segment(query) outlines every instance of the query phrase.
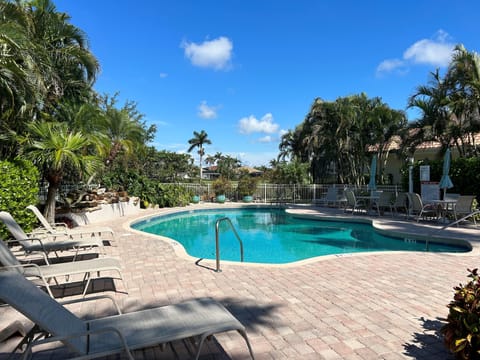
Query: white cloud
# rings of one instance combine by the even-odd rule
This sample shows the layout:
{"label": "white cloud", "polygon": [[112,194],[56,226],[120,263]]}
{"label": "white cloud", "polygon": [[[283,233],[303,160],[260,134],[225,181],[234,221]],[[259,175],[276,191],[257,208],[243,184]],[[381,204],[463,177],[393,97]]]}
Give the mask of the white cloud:
{"label": "white cloud", "polygon": [[381,75],[385,73],[390,73],[394,71],[399,72],[407,72],[407,66],[405,62],[399,59],[389,59],[383,61],[378,65],[377,70],[377,75]]}
{"label": "white cloud", "polygon": [[245,117],[239,120],[239,129],[240,133],[244,134],[259,133],[272,134],[278,132],[279,125],[273,122],[273,116],[271,113],[267,113],[259,120],[251,114],[249,117]]}
{"label": "white cloud", "polygon": [[165,78],[169,75],[167,73],[163,73],[163,72],[159,74],[160,78]]}
{"label": "white cloud", "polygon": [[232,41],[226,37],[220,37],[213,40],[207,40],[199,44],[185,41],[180,45],[184,50],[185,56],[190,60],[193,65],[201,67],[213,68],[217,70],[221,70],[228,69],[232,55],[233,45]]}
{"label": "white cloud", "polygon": [[207,101],[202,101],[200,105],[198,107],[198,116],[205,119],[213,119],[217,117],[217,107],[207,105]]}
{"label": "white cloud", "polygon": [[449,43],[439,43],[428,39],[424,39],[417,42],[405,51],[403,57],[407,60],[411,60],[415,63],[424,64],[429,64],[440,67],[444,67],[448,66],[452,56],[454,45]]}
{"label": "white cloud", "polygon": [[258,139],[258,142],[263,143],[269,143],[273,141],[274,141],[272,137],[273,136],[267,135]]}
{"label": "white cloud", "polygon": [[408,71],[408,67],[417,64],[424,64],[439,67],[446,67],[450,63],[455,44],[448,41],[450,37],[445,31],[439,30],[435,35],[434,39],[423,39],[416,42],[403,52],[402,59],[388,59],[381,62],[376,69],[377,75],[395,72],[400,73],[404,73]]}

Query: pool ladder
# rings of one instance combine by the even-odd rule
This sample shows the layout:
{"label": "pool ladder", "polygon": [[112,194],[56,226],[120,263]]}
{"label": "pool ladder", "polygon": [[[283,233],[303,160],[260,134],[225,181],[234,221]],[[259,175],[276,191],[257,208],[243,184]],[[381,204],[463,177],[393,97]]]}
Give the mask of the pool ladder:
{"label": "pool ladder", "polygon": [[216,247],[216,272],[221,272],[220,265],[220,256],[219,235],[219,224],[224,221],[228,222],[236,237],[239,242],[240,246],[241,262],[245,261],[244,260],[244,256],[243,243],[238,234],[234,226],[231,221],[228,217],[224,217],[217,220],[215,226],[215,231],[216,237],[215,235]]}

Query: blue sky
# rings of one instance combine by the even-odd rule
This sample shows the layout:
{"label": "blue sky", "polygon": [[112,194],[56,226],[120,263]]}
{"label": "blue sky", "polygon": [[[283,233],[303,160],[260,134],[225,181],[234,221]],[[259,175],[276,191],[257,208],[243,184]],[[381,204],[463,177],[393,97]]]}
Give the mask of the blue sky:
{"label": "blue sky", "polygon": [[[363,92],[370,97],[381,97],[392,109],[405,110],[408,98],[418,86],[427,84],[430,72],[436,69],[445,70],[454,46],[460,42],[470,51],[480,52],[480,31],[478,26],[479,0],[405,0],[401,1],[379,0],[298,0],[292,1],[272,0],[177,0],[173,1],[151,0],[138,1],[116,0],[56,0],[57,9],[70,14],[72,23],[85,31],[92,51],[100,62],[101,71],[95,86],[97,92],[112,94],[118,92],[121,105],[126,100],[136,101],[148,124],[156,124],[158,131],[153,145],[160,150],[185,152],[194,131],[205,130],[213,144],[206,146],[206,153],[212,155],[218,152],[238,158],[246,165],[266,165],[278,155],[278,146],[281,135],[302,122],[315,98],[319,97],[327,101]],[[414,121],[415,113],[410,111],[409,119]],[[191,153],[198,162],[196,152]]]}

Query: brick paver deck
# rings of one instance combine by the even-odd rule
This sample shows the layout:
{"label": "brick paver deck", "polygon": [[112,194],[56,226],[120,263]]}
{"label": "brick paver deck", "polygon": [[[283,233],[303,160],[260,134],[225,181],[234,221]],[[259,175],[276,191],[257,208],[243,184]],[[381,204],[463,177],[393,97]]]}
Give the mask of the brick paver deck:
{"label": "brick paver deck", "polygon": [[[120,281],[102,280],[96,280],[88,293],[105,293],[113,296],[125,312],[207,296],[215,298],[226,306],[245,326],[257,359],[348,359],[453,359],[444,348],[439,331],[448,312],[447,305],[452,298],[454,286],[466,282],[467,269],[480,266],[478,250],[465,254],[415,253],[381,253],[345,256],[332,256],[295,265],[279,266],[242,265],[222,262],[222,273],[213,272],[214,262],[181,256],[174,250],[179,246],[150,235],[137,233],[127,226],[135,217],[113,219],[107,224],[116,230],[116,242],[107,248],[108,255],[121,259],[128,294],[123,293],[124,289]],[[235,332],[216,335],[202,353],[202,359],[249,359],[248,351],[242,338]],[[148,349],[134,353],[140,359],[185,359],[191,357],[189,342],[178,342],[172,347]],[[423,224],[418,226],[412,222],[385,217],[375,220],[386,229],[401,230],[428,234],[439,229]],[[90,317],[111,314],[113,310],[107,301],[98,301],[73,307],[74,312]],[[471,240],[476,245],[479,232],[476,228],[444,230]],[[61,351],[37,354],[34,358],[63,359],[66,355]],[[74,287],[56,293],[59,298],[68,293],[77,297],[81,290]],[[139,215],[153,215],[167,210],[146,210]],[[0,359],[8,358],[5,345],[0,350]],[[310,209],[299,210],[312,213]]]}

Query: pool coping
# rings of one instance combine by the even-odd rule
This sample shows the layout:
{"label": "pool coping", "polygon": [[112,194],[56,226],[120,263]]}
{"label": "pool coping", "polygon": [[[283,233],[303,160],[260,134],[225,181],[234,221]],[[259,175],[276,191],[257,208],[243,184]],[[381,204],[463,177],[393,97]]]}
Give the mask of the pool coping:
{"label": "pool coping", "polygon": [[[167,215],[198,210],[208,210],[242,208],[284,208],[291,216],[306,218],[317,218],[321,216],[323,221],[346,221],[371,224],[378,233],[399,237],[413,236],[422,240],[433,239],[437,242],[456,245],[460,242],[472,250],[460,253],[446,252],[440,253],[455,256],[475,256],[480,255],[480,242],[475,240],[471,230],[478,231],[477,229],[459,227],[442,230],[439,224],[418,223],[410,219],[392,218],[345,213],[342,209],[288,204],[280,206],[273,204],[245,203],[226,203],[222,204],[212,203],[199,203],[185,207],[161,208],[154,212],[133,219],[123,225],[126,230],[145,235],[169,243],[177,256],[208,267],[215,267],[217,260],[200,258],[189,255],[182,244],[175,239],[164,236],[147,233],[133,228],[133,224],[150,218]],[[251,267],[279,267],[283,268],[300,266],[321,261],[343,257],[376,255],[381,254],[390,254],[411,253],[412,251],[397,251],[381,251],[323,255],[284,264],[276,264],[245,262],[245,263],[235,261],[221,260],[221,263],[235,265]]]}

